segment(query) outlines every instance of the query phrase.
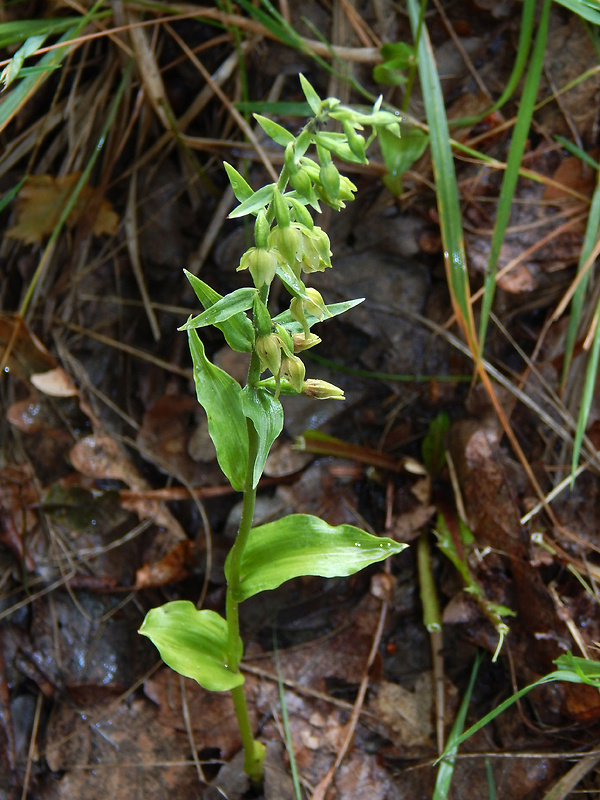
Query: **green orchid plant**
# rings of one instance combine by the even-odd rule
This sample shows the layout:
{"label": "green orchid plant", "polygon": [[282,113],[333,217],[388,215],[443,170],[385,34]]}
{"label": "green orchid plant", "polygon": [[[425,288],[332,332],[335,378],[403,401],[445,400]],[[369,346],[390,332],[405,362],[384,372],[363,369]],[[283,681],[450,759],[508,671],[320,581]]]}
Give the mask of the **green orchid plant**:
{"label": "green orchid plant", "polygon": [[[248,270],[254,284],[222,296],[191,273],[186,274],[204,310],[180,328],[188,333],[197,398],[207,414],[209,430],[221,469],[235,491],[243,492],[242,514],[236,539],[226,561],[226,617],[212,610],[198,610],[190,601],[174,601],[149,611],[139,631],[153,642],[165,663],[182,675],[196,680],[206,690],[231,692],[245,754],[244,770],[255,784],[262,781],[265,746],[254,738],[243,689],[244,676],[240,669],[243,651],[239,625],[239,604],[260,592],[275,589],[287,580],[308,575],[327,577],[349,576],[404,549],[407,545],[368,533],[347,523],[334,527],[312,514],[294,514],[253,528],[256,493],[271,446],[283,429],[284,414],[279,395],[307,395],[317,399],[344,399],[343,391],[329,382],[305,378],[305,366],[298,354],[321,341],[312,331],[313,326],[354,307],[361,299],[327,305],[318,291],[305,285],[304,276],[331,267],[330,241],[326,233],[314,224],[311,211],[320,212],[320,202],[339,210],[354,197],[355,185],[339,172],[331,157],[357,164],[367,164],[366,149],[379,133],[400,139],[399,115],[381,109],[381,97],[367,113],[342,105],[336,97],[321,100],[309,82],[300,75],[301,85],[314,115],[296,137],[269,118],[254,115],[265,133],[286,151],[278,180],[254,192],[240,173],[229,164],[224,164],[238,204],[229,217],[255,216],[254,245],[243,254],[238,270]],[[196,330],[211,325],[219,329],[231,349],[250,354],[247,382],[243,388],[229,374],[210,362]],[[272,318],[268,305],[270,286],[277,276],[291,297],[289,309]],[[329,132],[323,129],[330,119],[341,123],[342,132]],[[361,133],[367,125],[371,130],[367,140]]]}

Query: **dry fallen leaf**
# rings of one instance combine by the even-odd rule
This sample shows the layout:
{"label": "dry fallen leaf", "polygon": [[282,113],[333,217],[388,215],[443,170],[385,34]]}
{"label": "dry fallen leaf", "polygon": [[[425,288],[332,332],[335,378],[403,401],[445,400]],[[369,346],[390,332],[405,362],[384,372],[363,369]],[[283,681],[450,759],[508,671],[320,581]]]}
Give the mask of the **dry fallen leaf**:
{"label": "dry fallen leaf", "polygon": [[179,582],[189,576],[193,560],[193,544],[189,539],[177,545],[161,560],[152,564],[146,564],[136,572],[136,589],[157,587]]}
{"label": "dry fallen leaf", "polygon": [[34,374],[31,375],[31,382],[37,389],[45,394],[56,397],[69,397],[78,395],[78,391],[71,379],[67,374],[62,367],[57,367],[48,371]]}
{"label": "dry fallen leaf", "polygon": [[[114,439],[107,435],[83,437],[71,449],[69,455],[71,463],[75,469],[83,475],[96,479],[107,479],[121,480],[132,490],[143,492],[150,488],[124,450]],[[129,502],[123,502],[123,506],[137,513],[140,519],[152,519],[168,533],[165,539],[158,546],[158,538],[154,538],[161,553],[157,558],[161,558],[168,551],[187,538],[180,524],[166,507],[153,500],[136,499]]]}
{"label": "dry fallen leaf", "polygon": [[[56,178],[50,175],[34,175],[29,177],[18,195],[16,203],[16,221],[6,233],[8,237],[22,240],[27,244],[37,243],[52,233],[80,177],[80,173],[74,173]],[[119,219],[108,200],[103,199],[94,210],[95,216],[91,229],[93,234],[97,236],[104,234],[115,235]],[[97,190],[86,184],[82,189],[76,202],[67,219],[67,225],[72,228],[79,223],[88,210]]]}
{"label": "dry fallen leaf", "polygon": [[396,745],[409,748],[426,748],[431,746],[433,734],[432,712],[433,708],[433,689],[431,672],[426,672],[418,677],[414,691],[410,691],[399,684],[383,681],[379,685],[379,690],[370,703],[371,709],[389,730],[390,737]]}

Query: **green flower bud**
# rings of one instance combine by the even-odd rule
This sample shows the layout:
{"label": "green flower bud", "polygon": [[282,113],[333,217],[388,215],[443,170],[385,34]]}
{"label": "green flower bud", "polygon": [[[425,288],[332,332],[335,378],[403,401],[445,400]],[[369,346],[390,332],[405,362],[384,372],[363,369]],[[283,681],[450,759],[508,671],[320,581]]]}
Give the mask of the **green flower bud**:
{"label": "green flower bud", "polygon": [[319,140],[319,134],[317,133],[315,137],[315,143],[317,151],[317,155],[320,165],[326,165],[331,163],[331,155],[329,151]]}
{"label": "green flower bud", "polygon": [[281,343],[279,338],[275,333],[264,336],[259,336],[256,340],[255,349],[260,361],[260,368],[262,373],[266,369],[270,370],[274,376],[278,375],[280,371],[282,362],[281,351]]}
{"label": "green flower bud", "polygon": [[363,136],[357,133],[355,129],[348,121],[344,121],[342,124],[344,132],[347,138],[349,147],[353,154],[363,162],[366,162],[365,145],[365,140]]}
{"label": "green flower bud", "polygon": [[302,393],[304,384],[305,372],[305,364],[296,356],[282,358],[280,373],[290,384],[297,393]]}
{"label": "green flower bud", "polygon": [[272,320],[267,307],[258,294],[254,297],[253,309],[254,321],[258,335],[263,337],[270,335],[272,331]]}
{"label": "green flower bud", "polygon": [[319,344],[322,340],[315,334],[309,332],[308,336],[303,333],[292,334],[294,353],[298,353],[311,348]]}
{"label": "green flower bud", "polygon": [[299,168],[294,175],[290,173],[289,182],[293,189],[301,196],[308,199],[312,196],[312,185],[311,180],[307,172],[304,168]]}
{"label": "green flower bud", "polygon": [[314,379],[309,379],[304,382],[303,390],[303,394],[315,399],[331,399],[344,400],[345,398],[343,390],[336,386],[326,381]]}
{"label": "green flower bud", "polygon": [[319,176],[320,166],[314,160],[307,157],[303,157],[300,161],[302,169],[306,171],[310,178],[313,183],[318,182]]}
{"label": "green flower bud", "polygon": [[290,177],[294,175],[298,172],[299,168],[295,160],[295,151],[294,142],[289,142],[286,146],[284,156],[284,162]]}
{"label": "green flower bud", "polygon": [[269,236],[269,247],[276,247],[279,252],[291,267],[295,266],[295,262],[301,258],[302,252],[302,246],[300,234],[298,230],[288,224],[287,228],[278,225],[272,230]]}
{"label": "green flower bud", "polygon": [[320,169],[320,182],[328,197],[333,201],[337,200],[340,190],[340,174],[336,166],[331,162],[322,165]]}
{"label": "green flower bud", "polygon": [[[292,212],[298,224],[305,227],[310,231],[312,231],[314,227],[314,222],[310,213],[305,205],[296,199],[291,199],[290,201],[292,205]],[[312,185],[311,187],[311,195],[312,193]]]}
{"label": "green flower bud", "polygon": [[283,229],[289,226],[290,222],[290,218],[288,206],[281,192],[278,188],[275,188],[273,196],[273,202],[276,220],[279,227]]}
{"label": "green flower bud", "polygon": [[262,208],[258,213],[255,223],[254,234],[256,247],[260,249],[267,249],[268,236],[270,231],[270,225],[267,219],[266,211]]}

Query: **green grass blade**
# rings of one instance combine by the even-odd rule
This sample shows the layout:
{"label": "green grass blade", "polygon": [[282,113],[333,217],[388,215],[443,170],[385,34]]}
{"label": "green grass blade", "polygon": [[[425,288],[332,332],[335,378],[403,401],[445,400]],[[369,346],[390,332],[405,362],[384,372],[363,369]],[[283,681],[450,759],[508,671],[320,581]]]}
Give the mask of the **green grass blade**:
{"label": "green grass blade", "polygon": [[447,800],[453,775],[456,755],[458,747],[458,740],[463,732],[467,713],[476,679],[483,656],[479,653],[474,662],[468,686],[462,701],[447,741],[443,757],[439,765],[434,792],[431,800]]}
{"label": "green grass blade", "polygon": [[13,187],[4,194],[0,200],[0,213],[8,205],[11,203],[18,193],[25,182],[26,178],[24,177]]}
{"label": "green grass blade", "polygon": [[49,239],[36,270],[29,283],[26,293],[19,310],[20,315],[24,317],[34,294],[36,288],[48,265],[50,255],[53,251],[54,245],[73,208],[83,188],[88,181],[94,165],[101,151],[108,133],[113,123],[131,74],[132,62],[130,62],[125,69],[118,87],[115,92],[104,124],[94,149]]}
{"label": "green grass blade", "polygon": [[[448,284],[455,313],[471,350],[474,355],[478,354],[477,339],[470,300],[470,287],[466,261],[459,195],[443,96],[433,53],[426,27],[423,23],[417,51],[418,66],[430,137],[431,153],[436,187],[438,208]],[[420,8],[417,0],[408,0],[408,10],[414,37],[419,27]]]}
{"label": "green grass blade", "polygon": [[296,800],[302,800],[303,795],[302,793],[292,740],[284,688],[280,664],[276,633],[274,628],[273,635],[273,649],[278,685],[282,722],[285,736],[286,748],[288,754],[295,796]]}
{"label": "green grass blade", "polygon": [[475,116],[460,118],[451,122],[451,127],[462,127],[476,123],[486,116],[501,108],[513,94],[523,74],[530,48],[535,18],[536,0],[525,0],[519,30],[519,39],[517,49],[517,53],[511,74],[501,95],[493,105],[482,113]]}
{"label": "green grass blade", "polygon": [[[40,19],[17,20],[0,23],[0,50],[12,45],[21,44],[28,38],[39,35],[59,34],[69,30],[73,26],[80,24],[81,17],[71,17]],[[106,11],[94,16],[96,20],[107,16],[112,12]]]}
{"label": "green grass blade", "polygon": [[550,10],[552,0],[545,0],[539,21],[538,30],[522,95],[518,114],[510,145],[507,163],[502,182],[484,287],[479,334],[480,346],[483,351],[489,316],[495,291],[499,257],[509,220],[521,163],[527,141],[544,61]]}
{"label": "green grass blade", "polygon": [[595,24],[600,25],[600,5],[597,0],[556,0],[558,3],[584,19]]}
{"label": "green grass blade", "polygon": [[586,152],[576,145],[560,135],[555,135],[554,137],[556,141],[560,143],[565,150],[566,150],[572,155],[591,167],[595,170],[599,170],[600,166],[598,161],[594,159]]}
{"label": "green grass blade", "polygon": [[[70,50],[69,41],[77,37],[86,24],[97,17],[97,10],[104,0],[98,0],[87,14],[83,16],[63,35],[59,41],[65,47],[59,47],[44,54],[36,66],[40,71],[22,78],[0,104],[0,132],[5,128],[25,102],[32,96],[52,70],[63,62]],[[32,20],[22,22],[23,30],[29,30]],[[2,36],[4,26],[0,26],[0,39]]]}
{"label": "green grass blade", "polygon": [[595,391],[596,380],[600,350],[600,298],[596,307],[592,324],[594,335],[586,372],[584,387],[577,423],[573,449],[571,482],[573,486],[576,475],[576,471],[582,444]]}
{"label": "green grass blade", "polygon": [[[564,387],[568,376],[580,321],[590,276],[590,269],[582,278],[571,300],[570,317],[564,347],[564,360],[560,386]],[[593,195],[585,231],[584,239],[578,263],[577,275],[581,272],[589,259],[596,243],[600,227],[600,185],[597,185]],[[573,459],[575,464],[577,459]]]}
{"label": "green grass blade", "polygon": [[492,764],[490,758],[486,757],[485,761],[488,796],[489,800],[496,800],[496,789],[494,776]]}

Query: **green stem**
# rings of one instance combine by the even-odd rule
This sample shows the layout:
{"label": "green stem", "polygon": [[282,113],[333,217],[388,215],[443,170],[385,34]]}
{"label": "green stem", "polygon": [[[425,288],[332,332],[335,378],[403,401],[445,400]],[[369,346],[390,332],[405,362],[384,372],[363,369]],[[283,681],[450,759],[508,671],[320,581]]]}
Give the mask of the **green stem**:
{"label": "green stem", "polygon": [[[253,487],[253,473],[258,447],[258,436],[252,422],[248,419],[247,424],[249,448],[247,469],[244,488],[242,514],[236,540],[231,551],[226,598],[226,616],[228,632],[228,666],[233,671],[239,671],[238,643],[240,639],[239,618],[239,604],[236,598],[239,589],[241,560],[252,526],[256,496],[256,491]],[[261,783],[263,776],[263,764],[265,753],[265,746],[254,739],[245,696],[242,685],[231,690],[232,697],[245,755],[244,770],[254,783]]]}

